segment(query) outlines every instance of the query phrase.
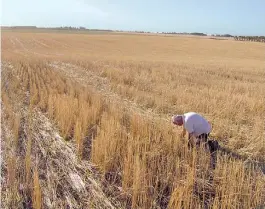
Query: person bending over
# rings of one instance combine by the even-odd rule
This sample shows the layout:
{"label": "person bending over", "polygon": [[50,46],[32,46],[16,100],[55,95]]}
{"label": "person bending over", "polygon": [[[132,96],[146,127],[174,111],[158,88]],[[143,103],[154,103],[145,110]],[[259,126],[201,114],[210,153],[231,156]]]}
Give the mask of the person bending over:
{"label": "person bending over", "polygon": [[179,126],[183,126],[182,138],[183,137],[187,134],[185,133],[188,132],[188,146],[191,147],[200,145],[201,142],[208,142],[208,138],[210,133],[212,130],[212,128],[209,122],[201,115],[197,113],[193,112],[187,112],[189,113],[185,113],[182,115],[174,115],[172,118],[172,123],[175,125]]}

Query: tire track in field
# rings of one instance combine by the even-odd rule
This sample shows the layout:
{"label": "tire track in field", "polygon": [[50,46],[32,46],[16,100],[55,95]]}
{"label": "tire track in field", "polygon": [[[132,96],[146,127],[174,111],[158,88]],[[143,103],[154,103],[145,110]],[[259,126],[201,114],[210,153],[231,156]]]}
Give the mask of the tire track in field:
{"label": "tire track in field", "polygon": [[[19,38],[15,37],[14,39],[16,43],[15,42],[15,46],[20,46],[19,48],[15,48],[14,52],[22,55],[26,57],[28,57],[34,55],[44,57],[42,56],[46,57],[63,56],[63,54],[57,53],[49,53],[51,54],[45,53],[41,53],[37,52],[32,49],[31,50],[25,46],[25,45]],[[49,48],[49,46],[41,42],[40,41],[36,42],[38,40],[36,40],[32,42],[39,44],[37,45],[41,45],[44,49],[44,45],[47,49],[48,46]]]}
{"label": "tire track in field", "polygon": [[59,40],[51,39],[49,40],[55,43],[60,45],[58,46],[60,46],[66,49],[66,48],[70,48],[71,47],[67,44],[63,42],[57,41]]}
{"label": "tire track in field", "polygon": [[151,110],[147,110],[142,106],[132,101],[122,97],[122,96],[112,91],[111,88],[110,80],[108,78],[104,78],[100,76],[88,69],[87,69],[68,63],[55,62],[49,65],[53,68],[53,69],[63,73],[63,75],[69,78],[69,79],[74,80],[83,85],[83,86],[87,86],[91,87],[103,96],[104,98],[109,99],[113,102],[116,103],[120,104],[127,108],[127,110],[128,110],[139,113],[151,119],[155,118],[156,119],[162,120],[166,122],[170,122],[170,119],[163,117],[163,116],[156,113]]}
{"label": "tire track in field", "polygon": [[35,38],[32,39],[35,44],[36,42],[36,45],[38,45],[42,47],[49,48],[49,49],[52,48],[52,47],[39,40],[38,40]]}

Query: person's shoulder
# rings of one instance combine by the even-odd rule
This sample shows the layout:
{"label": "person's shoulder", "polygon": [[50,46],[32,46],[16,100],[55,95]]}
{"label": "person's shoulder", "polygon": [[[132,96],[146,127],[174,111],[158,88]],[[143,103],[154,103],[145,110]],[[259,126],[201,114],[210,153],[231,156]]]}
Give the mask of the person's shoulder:
{"label": "person's shoulder", "polygon": [[196,118],[196,113],[194,112],[186,112],[188,113],[184,113],[184,118],[185,122],[192,121],[195,115]]}
{"label": "person's shoulder", "polygon": [[190,117],[194,115],[199,115],[197,113],[193,112],[186,112],[188,113],[184,113],[185,118],[186,117]]}

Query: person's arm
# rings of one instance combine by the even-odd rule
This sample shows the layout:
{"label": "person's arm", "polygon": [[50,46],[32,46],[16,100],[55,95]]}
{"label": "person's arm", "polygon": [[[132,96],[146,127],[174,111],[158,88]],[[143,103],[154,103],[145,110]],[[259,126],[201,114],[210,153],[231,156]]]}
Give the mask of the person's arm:
{"label": "person's arm", "polygon": [[195,136],[194,135],[194,131],[193,124],[189,123],[186,123],[185,126],[186,131],[189,133],[189,137]]}
{"label": "person's arm", "polygon": [[181,136],[183,139],[186,135],[186,130],[183,125],[183,130]]}
{"label": "person's arm", "polygon": [[196,135],[195,137],[194,131],[193,124],[189,123],[187,123],[185,127],[187,131],[189,134],[188,141],[193,144],[195,144],[196,140]]}
{"label": "person's arm", "polygon": [[196,137],[194,133],[194,132],[190,133],[189,132],[188,145],[189,145],[193,147],[196,145],[197,141]]}

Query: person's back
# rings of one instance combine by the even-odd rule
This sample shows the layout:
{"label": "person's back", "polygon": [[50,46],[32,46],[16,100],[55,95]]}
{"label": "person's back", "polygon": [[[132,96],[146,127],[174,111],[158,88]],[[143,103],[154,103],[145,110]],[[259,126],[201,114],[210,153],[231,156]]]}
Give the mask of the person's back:
{"label": "person's back", "polygon": [[189,132],[187,133],[192,133],[196,136],[198,136],[202,134],[209,134],[211,131],[211,126],[207,120],[204,117],[197,113],[193,112],[183,113],[183,122],[184,128]]}

